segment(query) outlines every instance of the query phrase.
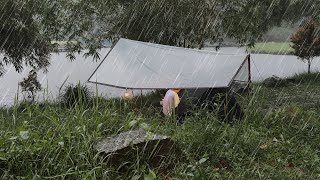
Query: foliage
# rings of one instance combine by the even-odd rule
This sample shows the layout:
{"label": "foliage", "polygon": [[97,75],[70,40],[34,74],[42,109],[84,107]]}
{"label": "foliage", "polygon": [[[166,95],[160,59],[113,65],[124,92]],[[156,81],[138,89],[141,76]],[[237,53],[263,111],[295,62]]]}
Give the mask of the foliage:
{"label": "foliage", "polygon": [[204,163],[208,160],[207,158],[203,158],[201,159],[193,165],[193,164],[188,165],[184,172],[182,173],[187,177],[192,178],[196,180],[204,180],[209,179],[206,176],[206,175],[202,167]]}
{"label": "foliage", "polygon": [[312,19],[311,20],[307,20],[307,22],[300,27],[292,36],[290,41],[294,44],[291,46],[294,50],[294,54],[299,57],[302,61],[307,61],[308,65],[308,73],[312,72],[311,71],[311,62],[314,57],[320,55],[320,24],[316,21]]}
{"label": "foliage", "polygon": [[174,1],[166,0],[162,1],[150,0],[152,1],[143,0],[141,1],[137,1],[130,6],[127,6],[122,16],[119,16],[117,24],[114,28],[114,32],[119,32],[121,36],[131,39],[143,41],[150,41],[162,44],[187,47],[195,45],[199,47],[203,47],[204,42],[206,39],[218,40],[218,35],[222,33],[218,26],[218,22],[213,18],[208,18],[218,15],[208,4],[201,0],[193,1]]}
{"label": "foliage", "polygon": [[[42,1],[34,0],[30,1],[14,0],[2,0],[0,5],[1,9],[1,16],[0,20],[1,28],[0,34],[1,51],[4,51],[5,55],[3,59],[0,62],[1,67],[5,64],[12,64],[18,72],[22,71],[24,65],[31,66],[34,70],[45,69],[50,64],[49,59],[49,53],[53,50],[53,46],[51,45],[50,40],[41,30],[40,26],[37,19],[40,14],[42,13],[41,10]],[[0,71],[0,75],[2,75],[4,71]]]}
{"label": "foliage", "polygon": [[85,106],[90,102],[91,98],[91,93],[88,87],[79,83],[80,84],[74,85],[70,85],[66,86],[61,95],[61,99],[64,104],[69,107],[81,106],[83,105]]}
{"label": "foliage", "polygon": [[[17,111],[15,107],[11,109],[0,109],[0,179],[126,179],[153,178],[192,179],[196,178],[222,179],[318,179],[320,172],[319,165],[320,161],[319,146],[320,137],[319,118],[320,107],[319,99],[320,81],[317,74],[310,75],[302,75],[295,77],[299,81],[293,86],[284,87],[280,89],[266,88],[259,85],[253,85],[253,94],[243,97],[242,104],[247,110],[247,118],[244,122],[232,125],[219,123],[215,114],[203,112],[198,112],[193,116],[186,119],[186,123],[182,126],[176,126],[172,123],[166,121],[151,108],[147,107],[137,112],[118,99],[106,100],[97,97],[87,109],[81,108],[67,109],[59,104],[29,104],[24,111]],[[113,156],[106,156],[95,151],[95,144],[102,138],[115,135],[128,130],[126,126],[132,124],[132,121],[136,121],[140,124],[149,124],[151,131],[161,134],[171,136],[183,151],[180,155],[181,160],[162,172],[158,167],[151,168],[145,159],[141,158],[144,152],[138,152],[122,161],[120,166],[113,166],[110,162]],[[126,171],[122,171],[125,164],[130,164]]]}
{"label": "foliage", "polygon": [[75,54],[85,49],[85,56],[93,56],[95,60],[100,58],[99,49],[103,47],[103,40],[116,40],[120,37],[171,45],[198,48],[202,48],[205,42],[220,43],[227,37],[234,39],[240,44],[252,46],[261,35],[273,26],[280,25],[283,20],[293,22],[306,15],[318,16],[319,1],[287,0],[283,1],[277,0],[247,0],[235,1],[213,0],[180,0],[176,1],[168,0],[133,0],[129,1],[119,0],[94,0],[90,1],[82,0],[77,1],[63,0],[46,1],[40,0],[2,0],[0,5],[1,13],[0,25],[2,25],[0,38],[1,50],[6,54],[0,62],[0,77],[5,71],[4,65],[13,65],[18,72],[22,71],[25,66],[30,66],[36,73],[40,70],[46,71],[50,63],[50,53],[55,50],[58,44],[53,42],[62,41],[66,42],[64,46],[67,51],[67,57],[74,61]]}
{"label": "foliage", "polygon": [[293,77],[294,81],[298,83],[303,83],[312,85],[316,85],[319,84],[320,80],[320,76],[319,72],[315,72],[315,73],[302,74],[298,74]]}
{"label": "foliage", "polygon": [[205,41],[221,42],[226,36],[236,40],[241,44],[247,44],[251,45],[265,32],[273,26],[280,25],[283,20],[294,22],[307,15],[317,16],[319,12],[319,1],[285,0],[247,0],[235,1],[213,0],[181,0],[175,1],[165,0],[161,1],[153,0],[132,0],[128,1],[120,0],[94,0],[90,1],[82,0],[77,1],[61,0],[48,1],[38,0],[1,0],[1,17],[0,22],[2,26],[0,42],[2,44],[1,49],[5,52],[5,57],[0,63],[0,69],[4,72],[2,65],[8,65],[13,64],[17,71],[21,71],[25,65],[31,66],[34,70],[46,69],[50,63],[49,59],[50,54],[57,44],[50,44],[54,41],[66,41],[65,47],[68,52],[67,56],[71,59],[75,58],[74,54],[86,49],[86,55],[98,60],[100,56],[97,50],[102,47],[102,42],[107,39],[114,40],[123,37],[132,39],[181,46],[202,48]]}
{"label": "foliage", "polygon": [[318,9],[320,1],[307,1],[286,0],[282,1],[278,0],[269,0],[265,1],[255,0],[230,1],[218,0],[212,0],[208,1],[202,0],[185,0],[171,1],[167,0],[159,1],[153,0],[149,1],[145,0],[140,0],[122,1],[118,1],[121,5],[118,12],[113,21],[111,30],[106,32],[106,36],[116,40],[119,36],[131,39],[152,42],[177,46],[202,48],[204,42],[210,41],[212,43],[220,42],[227,37],[231,38],[243,45],[247,44],[250,46],[268,30],[272,27],[281,25],[282,21],[291,22],[295,22],[305,16],[317,16],[319,13]]}
{"label": "foliage", "polygon": [[23,81],[18,84],[22,87],[22,91],[27,93],[27,97],[33,101],[34,101],[35,96],[37,91],[40,91],[41,89],[41,84],[38,82],[37,77],[37,73],[33,70],[32,69],[29,73],[28,77],[23,79]]}
{"label": "foliage", "polygon": [[[157,43],[178,46],[202,48],[205,41],[209,41],[213,43],[222,41],[226,36],[236,40],[241,44],[246,44],[253,45],[256,40],[264,33],[273,26],[280,25],[283,20],[294,21],[299,17],[299,9],[302,2],[298,1],[270,1],[251,1],[253,0],[234,1],[212,0],[214,1],[196,0],[172,1],[168,0],[160,1],[153,0],[149,1],[145,0],[141,0],[125,6],[122,14],[117,18],[117,22],[111,34],[118,34],[123,37],[144,41],[151,41]],[[310,12],[314,12],[313,8],[309,8]],[[295,12],[291,11],[295,8]],[[304,5],[308,3],[303,2]]]}

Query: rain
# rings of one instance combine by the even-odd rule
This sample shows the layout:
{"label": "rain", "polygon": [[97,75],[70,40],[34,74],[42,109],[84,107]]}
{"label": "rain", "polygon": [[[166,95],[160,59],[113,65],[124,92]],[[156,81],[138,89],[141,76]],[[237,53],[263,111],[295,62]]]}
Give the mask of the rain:
{"label": "rain", "polygon": [[320,68],[320,1],[316,0],[141,0],[27,0],[1,0],[0,15],[0,172],[0,179],[183,179],[303,179],[307,178],[316,179],[320,177],[320,154],[319,150],[320,116],[319,76]]}

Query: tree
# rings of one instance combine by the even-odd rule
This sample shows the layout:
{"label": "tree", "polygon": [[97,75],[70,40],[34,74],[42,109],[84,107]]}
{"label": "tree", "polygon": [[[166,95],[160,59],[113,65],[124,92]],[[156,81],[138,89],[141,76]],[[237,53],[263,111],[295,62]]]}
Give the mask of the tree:
{"label": "tree", "polygon": [[36,92],[41,90],[41,85],[38,81],[37,78],[37,74],[33,69],[31,72],[30,70],[28,77],[23,80],[19,85],[22,87],[22,91],[27,93],[27,98],[28,98],[33,102],[35,98]]}
{"label": "tree", "polygon": [[318,10],[314,8],[315,4],[319,1],[303,1],[281,0],[233,0],[229,1],[221,0],[179,0],[175,1],[165,0],[137,0],[129,5],[124,6],[122,15],[117,18],[113,31],[109,32],[111,37],[116,34],[126,38],[163,44],[188,47],[203,47],[204,42],[208,41],[212,43],[222,42],[225,37],[228,37],[238,41],[239,44],[252,46],[256,40],[260,38],[267,30],[274,26],[280,25],[284,20],[295,22],[303,16],[310,14],[316,15]]}
{"label": "tree", "polygon": [[279,24],[284,20],[290,20],[294,21],[304,16],[317,16],[319,12],[319,0],[190,0],[72,0],[54,0],[50,1],[36,0],[0,0],[0,22],[1,26],[0,35],[1,50],[5,53],[4,59],[0,60],[0,77],[4,72],[4,65],[14,65],[17,71],[21,72],[25,66],[29,66],[36,72],[41,70],[45,71],[50,64],[50,53],[56,49],[56,45],[51,43],[53,40],[66,41],[67,57],[75,60],[74,54],[86,49],[85,55],[99,59],[98,50],[103,47],[102,41],[106,39],[114,41],[121,37],[144,41],[180,46],[202,48],[205,42],[218,43],[222,42],[225,37],[233,38],[243,45],[252,45],[266,31],[271,27]]}
{"label": "tree", "polygon": [[[57,44],[52,43],[53,40],[62,40],[67,41],[66,47],[68,51],[68,56],[71,60],[74,59],[74,53],[78,52],[82,49],[89,49],[88,55],[93,55],[96,59],[100,57],[95,50],[101,48],[99,40],[95,36],[92,30],[96,22],[92,21],[95,15],[94,10],[102,13],[101,9],[104,1],[100,0],[94,0],[89,3],[83,1],[55,0],[51,1],[35,0],[0,0],[0,49],[4,54],[4,58],[0,60],[0,77],[5,73],[5,66],[13,65],[17,72],[21,72],[26,66],[32,67],[28,77],[23,80],[28,81],[20,84],[29,85],[36,88],[39,83],[36,79],[32,80],[29,78],[36,78],[38,71],[43,70],[45,73],[50,63],[50,53],[56,50]],[[107,8],[104,8],[104,12],[107,12]],[[81,44],[78,42],[86,42]]]}
{"label": "tree", "polygon": [[44,69],[50,64],[49,59],[49,55],[53,48],[50,42],[50,39],[43,34],[40,30],[39,25],[36,21],[36,17],[39,13],[38,6],[35,1],[6,0],[5,0],[1,1],[1,9],[0,13],[1,15],[0,22],[1,26],[0,33],[0,50],[4,52],[5,56],[1,61],[0,59],[0,65],[2,69],[0,72],[0,77],[4,72],[3,65],[13,64],[17,72],[21,72],[24,65],[30,66],[35,70]]}
{"label": "tree", "polygon": [[320,56],[320,24],[314,20],[312,19],[304,23],[291,37],[291,42],[294,44],[291,46],[294,50],[294,54],[300,58],[303,62],[307,62],[308,64],[308,73],[311,73],[311,65],[312,59],[316,56]]}

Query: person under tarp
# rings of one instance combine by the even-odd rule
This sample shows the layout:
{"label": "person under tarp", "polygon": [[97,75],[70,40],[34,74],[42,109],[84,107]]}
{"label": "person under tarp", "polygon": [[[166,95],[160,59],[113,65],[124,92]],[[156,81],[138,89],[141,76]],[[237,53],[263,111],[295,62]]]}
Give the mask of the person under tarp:
{"label": "person under tarp", "polygon": [[174,113],[175,109],[176,108],[177,108],[180,102],[180,98],[179,98],[178,94],[180,91],[180,89],[169,89],[166,93],[163,99],[160,103],[163,107],[163,114],[166,116],[170,116]]}
{"label": "person under tarp", "polygon": [[179,124],[183,124],[184,120],[187,115],[187,108],[186,97],[184,94],[185,91],[181,89],[169,89],[166,93],[163,99],[160,103],[163,107],[163,114],[166,116],[172,116],[173,114],[177,117],[177,121]]}
{"label": "person under tarp", "polygon": [[188,89],[182,90],[178,89],[172,90],[168,90],[162,102],[164,115],[168,116],[172,116],[173,112],[176,117],[179,124],[183,124],[186,117],[192,115],[192,109],[191,105],[187,103],[187,98],[193,98],[193,104],[198,108],[206,108],[210,112],[218,111],[217,114],[221,121],[229,123],[233,123],[233,119],[242,120],[244,117],[244,113],[242,109],[234,97],[231,93],[227,93],[225,90],[209,88],[207,89],[196,89],[198,90]]}

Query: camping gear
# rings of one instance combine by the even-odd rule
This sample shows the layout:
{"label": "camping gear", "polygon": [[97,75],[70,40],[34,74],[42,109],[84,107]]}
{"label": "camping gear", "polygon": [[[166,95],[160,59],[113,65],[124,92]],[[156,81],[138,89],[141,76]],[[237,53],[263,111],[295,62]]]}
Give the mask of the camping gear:
{"label": "camping gear", "polygon": [[113,47],[98,67],[90,77],[88,81],[93,83],[115,87],[125,89],[172,89],[176,88],[181,89],[220,88],[236,88],[248,86],[251,81],[250,66],[250,55],[244,54],[226,54],[215,52],[176,47],[136,41],[121,38]]}
{"label": "camping gear", "polygon": [[[207,100],[211,101],[214,93],[206,97],[207,90],[218,92],[222,92],[227,93],[231,91],[236,92],[240,90],[248,89],[251,82],[250,55],[244,54],[226,54],[218,52],[190,49],[130,40],[121,38],[111,49],[110,51],[90,77],[88,81],[92,83],[125,89],[137,89],[142,90],[147,89],[151,90],[164,89],[184,89],[189,97],[194,97],[192,102],[200,107]],[[178,108],[179,113],[185,116],[187,110],[185,103],[181,103],[185,106]],[[233,106],[240,107],[232,97]],[[223,104],[229,105],[229,99],[225,99]],[[243,112],[239,110],[240,115]]]}

